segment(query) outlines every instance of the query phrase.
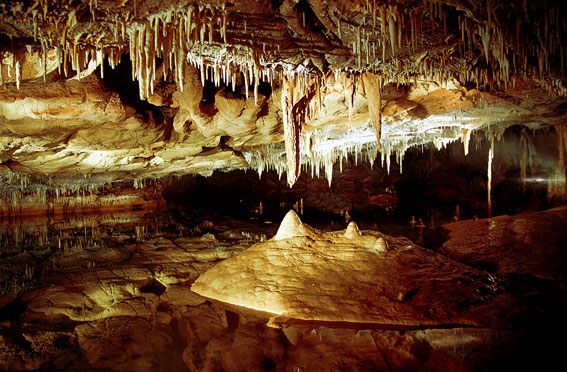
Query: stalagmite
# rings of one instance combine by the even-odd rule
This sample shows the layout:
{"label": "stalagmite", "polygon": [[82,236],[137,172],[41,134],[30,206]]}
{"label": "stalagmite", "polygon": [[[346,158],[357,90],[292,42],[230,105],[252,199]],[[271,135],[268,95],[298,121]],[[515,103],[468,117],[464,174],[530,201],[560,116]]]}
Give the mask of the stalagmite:
{"label": "stalagmite", "polygon": [[276,234],[273,239],[277,241],[282,240],[289,239],[295,237],[307,236],[314,235],[314,232],[312,228],[302,223],[299,217],[295,211],[290,210],[285,216],[280,225]]}
{"label": "stalagmite", "polygon": [[353,221],[351,221],[348,225],[343,236],[350,239],[354,239],[357,238],[362,235],[362,234],[359,229],[357,224]]}
{"label": "stalagmite", "polygon": [[374,249],[378,252],[386,252],[387,250],[387,244],[383,237],[382,239],[381,236],[379,239],[378,237],[374,245]]}

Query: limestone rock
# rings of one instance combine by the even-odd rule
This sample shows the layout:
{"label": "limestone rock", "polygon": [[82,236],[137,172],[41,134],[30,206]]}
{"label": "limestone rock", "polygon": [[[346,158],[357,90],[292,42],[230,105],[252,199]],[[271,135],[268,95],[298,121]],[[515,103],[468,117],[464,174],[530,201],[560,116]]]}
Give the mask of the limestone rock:
{"label": "limestone rock", "polygon": [[19,60],[21,73],[20,80],[21,82],[41,78],[57,69],[58,64],[56,52],[55,50],[48,50],[45,56],[45,60],[44,62],[42,53],[35,51],[30,52],[26,51],[18,55],[10,52],[7,52],[0,54],[0,60],[2,63],[0,66],[3,83],[15,83],[17,79],[14,66],[14,62]]}
{"label": "limestone rock", "polygon": [[237,118],[241,116],[246,104],[246,100],[242,98],[236,97],[230,93],[226,93],[221,90],[215,96],[215,107],[219,110],[220,114],[229,120]]}
{"label": "limestone rock", "polygon": [[[103,368],[110,368],[121,371],[152,371],[161,365],[168,364],[166,353],[167,347],[173,343],[172,339],[165,332],[157,330],[146,320],[139,318],[133,318],[126,322],[122,318],[118,317],[80,325],[75,328],[82,354],[86,357],[90,364]],[[161,349],[162,353],[155,353]]]}
{"label": "limestone rock", "polygon": [[347,238],[353,239],[357,238],[362,234],[359,229],[357,224],[353,221],[351,221],[348,225],[344,235]]}
{"label": "limestone rock", "polygon": [[557,280],[567,280],[567,264],[565,260],[565,243],[567,239],[567,231],[555,227],[567,224],[567,207],[559,207],[539,212],[528,212],[515,216],[500,216],[488,219],[482,219],[477,221],[465,220],[449,224],[443,227],[448,230],[449,238],[440,249],[443,253],[452,258],[476,267],[481,267],[496,273],[504,275],[517,274],[529,274],[538,278]]}
{"label": "limestone rock", "polygon": [[[446,324],[458,324],[480,326],[504,326],[506,309],[510,309],[514,301],[507,297],[499,297],[496,291],[478,278],[487,278],[488,274],[463,265],[414,245],[404,238],[387,237],[389,250],[385,250],[383,239],[372,236],[349,234],[348,238],[341,234],[323,233],[301,223],[296,214],[290,211],[284,219],[275,237],[263,243],[257,243],[239,255],[221,262],[198,278],[191,289],[203,296],[231,304],[276,315],[270,321],[272,325],[289,324],[295,321],[328,321],[354,323],[368,323],[394,326],[415,327],[422,325],[439,326]],[[495,317],[491,311],[498,307],[500,316]],[[480,294],[490,292],[490,301]],[[398,299],[402,292],[402,302]]]}
{"label": "limestone rock", "polygon": [[299,217],[295,211],[290,210],[286,215],[282,221],[278,230],[275,236],[274,235],[274,240],[283,240],[292,238],[297,237],[307,237],[312,236],[317,233],[309,226],[302,223]]}
{"label": "limestone rock", "polygon": [[374,246],[377,252],[384,252],[387,250],[387,246],[388,247],[386,242],[385,239],[380,237],[379,239],[378,237]]}
{"label": "limestone rock", "polygon": [[[292,185],[306,162],[325,167],[329,178],[338,153],[348,148],[361,149],[383,143],[387,154],[397,153],[400,160],[407,149],[432,143],[438,148],[461,139],[468,142],[467,134],[486,127],[525,124],[534,129],[564,123],[566,86],[564,71],[565,18],[562,6],[550,6],[541,12],[536,3],[520,7],[502,4],[502,11],[493,12],[491,3],[445,1],[440,11],[427,2],[400,0],[377,4],[366,0],[310,0],[305,3],[237,0],[226,3],[210,0],[199,6],[193,1],[162,3],[156,0],[114,2],[101,0],[52,6],[12,2],[0,3],[0,35],[6,42],[0,48],[0,163],[13,162],[26,167],[29,174],[72,176],[108,171],[115,180],[181,174],[209,174],[212,169],[286,169]],[[286,131],[290,165],[272,164],[279,156],[263,156],[270,166],[215,159],[190,166],[197,154],[206,159],[211,146],[234,152],[236,157],[283,143]],[[292,135],[287,117],[299,119],[302,137],[321,136],[298,150],[299,136]],[[103,147],[106,161],[89,166],[81,161]],[[124,128],[125,121],[133,115],[141,116],[144,128]],[[382,206],[390,201],[375,197],[368,202]],[[290,107],[281,108],[286,96],[290,97]],[[287,93],[287,78],[294,91]],[[375,132],[374,139],[367,136],[369,129]],[[534,48],[524,48],[520,39]]]}
{"label": "limestone rock", "polygon": [[74,80],[47,84],[39,91],[32,85],[24,85],[18,91],[14,87],[6,91],[0,91],[0,114],[8,120],[16,120],[25,118],[32,119],[87,120],[97,122],[118,122],[126,119],[130,112],[120,100],[117,93],[111,91],[103,86],[100,80],[93,76],[79,82]]}
{"label": "limestone rock", "polygon": [[[285,352],[278,333],[274,330],[268,328],[248,327],[242,327],[235,331],[214,339],[207,344],[205,352],[206,357],[203,370],[208,371],[222,370],[227,372],[250,371],[258,372],[265,371],[266,361],[270,361],[274,366],[284,361]],[[258,338],[258,333],[262,336]]]}

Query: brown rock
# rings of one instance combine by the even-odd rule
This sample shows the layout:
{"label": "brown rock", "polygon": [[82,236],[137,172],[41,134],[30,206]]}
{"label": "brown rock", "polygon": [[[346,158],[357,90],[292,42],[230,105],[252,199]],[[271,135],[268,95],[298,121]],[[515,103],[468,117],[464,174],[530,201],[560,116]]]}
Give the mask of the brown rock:
{"label": "brown rock", "polygon": [[31,119],[86,120],[96,122],[117,122],[127,119],[128,113],[132,114],[121,102],[117,93],[111,91],[104,87],[99,79],[94,76],[79,81],[72,80],[44,85],[40,91],[31,85],[22,86],[18,91],[14,86],[6,91],[0,91],[0,114],[9,120],[16,120],[26,118]]}
{"label": "brown rock", "polygon": [[373,195],[369,196],[368,201],[369,204],[378,206],[382,207],[386,207],[396,205],[398,201],[396,195],[392,194],[381,194],[377,195]]}
{"label": "brown rock", "polygon": [[443,226],[449,231],[449,238],[440,249],[443,253],[452,258],[470,265],[484,268],[502,275],[515,274],[529,274],[539,278],[558,280],[567,280],[567,264],[564,250],[567,233],[564,229],[556,228],[567,223],[567,207],[559,207],[539,212],[529,212],[514,216],[500,216],[488,219],[460,221]]}
{"label": "brown rock", "polygon": [[120,317],[116,317],[80,325],[75,328],[81,352],[91,365],[101,368],[110,368],[114,370],[125,371],[135,370],[140,371],[152,371],[162,365],[167,365],[167,355],[166,350],[172,345],[173,341],[166,333],[154,328],[147,320],[139,318],[130,318],[126,321]]}
{"label": "brown rock", "polygon": [[[479,279],[488,275],[416,246],[404,238],[383,237],[389,249],[384,249],[385,244],[377,244],[376,236],[345,237],[337,234],[320,232],[302,223],[291,211],[284,219],[276,236],[265,243],[256,244],[237,256],[222,262],[199,277],[193,285],[192,290],[204,296],[231,304],[262,311],[276,315],[270,321],[273,325],[291,323],[294,319],[305,321],[332,321],[352,323],[369,323],[394,326],[414,327],[423,325],[461,324],[481,326],[502,326],[505,319],[492,313],[492,308],[510,306],[508,297],[497,298],[488,302],[480,293],[491,292],[491,297],[497,294]],[[499,314],[505,317],[506,310],[501,309]]]}

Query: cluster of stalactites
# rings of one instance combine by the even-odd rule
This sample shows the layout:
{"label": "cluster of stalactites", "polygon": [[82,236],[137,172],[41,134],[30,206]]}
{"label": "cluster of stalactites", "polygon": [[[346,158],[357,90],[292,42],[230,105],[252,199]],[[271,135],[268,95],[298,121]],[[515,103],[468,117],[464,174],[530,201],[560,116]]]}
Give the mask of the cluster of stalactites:
{"label": "cluster of stalactites", "polygon": [[281,105],[287,168],[287,180],[290,187],[294,185],[300,175],[301,169],[301,156],[300,145],[302,137],[301,133],[306,122],[314,118],[320,110],[322,101],[321,90],[323,82],[318,77],[315,79],[309,79],[307,75],[298,74],[293,72],[282,73]]}
{"label": "cluster of stalactites", "polygon": [[[390,174],[392,158],[397,161],[399,172],[403,173],[403,160],[406,152],[412,147],[421,146],[422,150],[431,140],[417,140],[410,136],[405,137],[399,136],[385,137],[379,147],[377,143],[373,128],[371,126],[361,129],[352,129],[338,137],[331,137],[323,131],[315,130],[304,130],[299,138],[300,164],[302,171],[318,178],[324,173],[330,188],[336,167],[338,164],[338,171],[342,173],[344,165],[351,161],[356,165],[363,161],[369,163],[372,168],[379,154],[382,167]],[[251,169],[257,171],[260,178],[264,171],[276,171],[279,177],[289,170],[286,153],[286,147],[281,145],[270,145],[253,148],[242,153]],[[445,147],[450,143],[458,140],[462,142],[465,155],[469,153],[469,146],[473,130],[465,127],[459,136],[444,139],[434,144],[438,150]]]}
{"label": "cluster of stalactites", "polygon": [[235,92],[238,79],[241,73],[243,79],[246,99],[249,99],[251,84],[255,103],[258,104],[258,89],[261,82],[266,82],[271,85],[276,81],[280,80],[282,76],[280,72],[276,70],[274,65],[268,66],[264,66],[261,61],[261,52],[247,47],[244,52],[238,52],[236,48],[232,48],[235,50],[231,53],[227,52],[223,55],[218,56],[217,60],[211,63],[206,62],[202,56],[198,54],[193,50],[187,54],[187,61],[200,71],[200,79],[203,86],[207,80],[212,81],[216,87],[224,86],[231,87]]}
{"label": "cluster of stalactites", "polygon": [[[112,69],[120,62],[123,53],[129,53],[132,64],[132,79],[138,81],[140,99],[147,99],[153,92],[156,81],[161,78],[166,81],[170,75],[183,92],[183,67],[185,63],[190,63],[200,70],[202,84],[211,79],[217,87],[222,84],[236,88],[237,75],[242,73],[246,96],[250,95],[249,89],[251,85],[256,103],[258,98],[258,88],[261,82],[273,82],[277,74],[274,66],[268,66],[262,60],[266,49],[252,46],[232,46],[227,41],[227,14],[223,1],[218,7],[207,4],[191,4],[183,9],[172,9],[151,15],[145,20],[135,19],[128,13],[123,17],[116,15],[114,21],[107,31],[110,35],[101,32],[95,40],[92,35],[74,32],[75,37],[71,38],[67,35],[68,30],[77,24],[75,11],[70,11],[64,21],[55,22],[57,36],[44,34],[42,25],[49,22],[53,23],[53,19],[45,12],[33,11],[34,36],[40,44],[44,58],[49,50],[54,50],[57,57],[59,72],[68,75],[69,69],[78,73],[76,77],[81,78],[83,70],[91,72],[99,66],[104,77],[104,61],[107,59]],[[13,56],[9,63],[11,73],[14,69],[18,78],[21,56]],[[206,60],[204,56],[212,54],[205,49],[214,46],[217,54],[214,60]],[[90,7],[93,14],[97,4],[91,0]],[[155,65],[158,58],[162,60],[161,68]]]}
{"label": "cluster of stalactites", "polygon": [[[356,166],[361,161],[365,161],[373,165],[377,155],[376,142],[363,144],[354,144],[350,145],[323,151],[318,149],[316,145],[308,152],[302,149],[302,162],[300,166],[304,172],[309,174],[313,177],[319,178],[323,172],[330,188],[333,178],[335,164],[339,164],[339,172],[342,173],[343,167],[351,158]],[[286,152],[281,146],[275,145],[269,145],[253,149],[243,153],[250,167],[258,172],[260,178],[264,171],[275,171],[280,179],[287,170],[287,165]],[[304,141],[302,148],[306,146]]]}
{"label": "cluster of stalactites", "polygon": [[[2,86],[4,82],[5,78],[12,78],[13,76],[16,83],[17,89],[19,89],[21,80],[21,63],[19,55],[13,53],[9,51],[0,51],[0,86]],[[7,77],[4,76],[4,68],[6,71]],[[6,66],[6,68],[3,67]]]}
{"label": "cluster of stalactites", "polygon": [[[438,0],[424,0],[423,7],[426,12],[373,0],[367,0],[360,24],[341,25],[340,17],[334,16],[339,39],[348,32],[356,40],[352,42],[352,53],[360,69],[380,72],[388,81],[388,75],[402,74],[406,71],[406,79],[411,79],[411,75],[419,74],[441,82],[450,78],[503,88],[516,81],[512,76],[521,70],[527,76],[546,77],[552,72],[551,60],[558,62],[563,73],[567,56],[566,40],[567,24],[560,5],[553,5],[541,11],[536,4],[526,2],[513,8],[517,17],[510,20],[511,14],[504,14],[498,0],[487,0],[479,9],[481,16],[458,11]],[[270,81],[270,75],[260,64],[261,51],[247,45],[248,53],[234,52],[227,39],[227,11],[222,0],[217,7],[210,4],[191,4],[183,8],[173,6],[145,19],[138,18],[135,12],[115,13],[112,24],[96,34],[90,34],[77,19],[78,11],[68,4],[53,4],[49,1],[40,0],[29,9],[33,23],[33,35],[43,54],[42,66],[45,72],[47,51],[54,50],[58,61],[59,71],[67,74],[70,68],[80,76],[82,71],[91,71],[98,66],[102,68],[105,58],[113,68],[123,53],[129,52],[133,63],[131,76],[139,81],[140,97],[145,98],[152,93],[156,75],[156,58],[162,58],[164,67],[160,72],[165,80],[170,73],[183,90],[182,67],[188,57],[201,68],[201,75],[207,75],[209,68],[215,80],[234,85],[234,74],[241,70],[247,79],[245,86],[253,85],[255,94],[262,76]],[[403,61],[399,58],[423,45],[424,27],[437,27],[447,35],[448,17],[456,17],[462,35],[452,48],[438,52],[426,52],[413,61]],[[459,59],[457,54],[465,58],[472,50],[482,52],[490,68],[466,65],[464,58],[462,68],[448,67],[448,58],[455,64]],[[20,84],[21,56],[12,54],[11,58],[0,58],[8,67],[7,72],[16,76],[16,85]],[[226,55],[205,63],[201,55],[202,48],[213,44]],[[567,94],[567,88],[556,79],[541,79],[545,87],[561,94]],[[96,22],[97,0],[90,0],[89,6],[92,22]],[[529,67],[530,58],[537,61],[537,68]],[[535,39],[534,43],[525,43],[526,39]],[[4,71],[0,67],[0,83]],[[429,13],[429,22],[423,17]]]}
{"label": "cluster of stalactites", "polygon": [[409,8],[403,8],[395,4],[378,3],[374,0],[368,0],[363,11],[362,23],[358,25],[342,25],[340,17],[336,18],[338,39],[343,39],[343,34],[350,33],[354,34],[355,39],[350,46],[352,50],[352,54],[357,61],[359,68],[367,68],[371,66],[377,66],[385,63],[388,57],[394,58],[406,44],[413,51],[422,42],[419,38],[423,21],[420,14]]}
{"label": "cluster of stalactites", "polygon": [[[417,49],[426,46],[426,41],[422,35],[426,33],[425,28],[429,26],[435,28],[437,23],[443,23],[439,30],[443,32],[444,37],[448,36],[447,21],[449,14],[449,7],[438,0],[423,0],[423,7],[426,13],[411,7],[401,7],[396,4],[391,4],[375,0],[367,0],[363,13],[362,22],[357,24],[341,25],[340,17],[336,17],[337,35],[340,40],[346,32],[352,33],[355,39],[350,46],[360,69],[372,71],[381,70],[383,65],[392,60],[396,65],[396,71],[400,72],[398,57],[403,57],[407,52],[415,53]],[[429,20],[423,17],[429,12]]]}
{"label": "cluster of stalactites", "polygon": [[[486,13],[487,17],[481,24],[463,15],[459,17],[459,26],[461,33],[458,47],[461,55],[465,55],[469,52],[479,47],[478,39],[481,43],[481,50],[485,58],[486,63],[491,67],[492,73],[476,73],[475,79],[478,86],[479,80],[491,87],[496,84],[501,89],[515,83],[511,76],[520,74],[542,78],[553,74],[551,63],[552,59],[559,63],[561,77],[564,73],[567,56],[567,50],[564,46],[567,41],[567,19],[558,5],[552,5],[543,9],[537,2],[524,2],[515,7],[515,13],[503,11],[507,7],[502,7],[499,0],[487,0],[481,11]],[[552,83],[544,81],[544,86],[549,90],[565,96],[567,92],[563,84]],[[537,66],[532,68],[530,59],[537,59]]]}
{"label": "cluster of stalactites", "polygon": [[[221,9],[202,4],[196,5],[192,4],[182,11],[171,11],[150,16],[147,21],[133,24],[127,29],[130,57],[132,61],[132,78],[139,81],[141,99],[147,98],[153,91],[153,86],[156,79],[156,58],[163,58],[163,79],[167,79],[168,73],[173,73],[174,80],[183,91],[183,66],[186,62],[189,51],[195,48],[198,55],[205,44],[213,44],[215,40],[215,33],[219,35],[216,41],[227,47],[227,15],[223,3]],[[201,57],[201,70],[203,75],[203,62]]]}
{"label": "cluster of stalactites", "polygon": [[[338,164],[339,172],[343,172],[343,166],[352,160],[356,166],[363,160],[373,166],[378,154],[378,148],[375,135],[372,128],[366,128],[361,131],[346,133],[342,138],[330,139],[325,134],[317,131],[305,131],[300,138],[299,148],[301,162],[299,166],[305,173],[310,173],[312,177],[320,177],[323,171],[330,187],[331,186],[334,173],[334,167]],[[288,165],[286,153],[286,148],[280,145],[270,145],[255,148],[243,153],[250,167],[258,172],[260,178],[264,171],[275,170],[280,178],[288,169]],[[406,150],[410,147],[407,143],[395,143],[387,141],[381,150],[382,167],[386,166],[389,173],[390,169],[390,159],[392,154],[396,154],[396,159],[400,164],[401,172],[401,163]],[[350,137],[358,138],[353,141]]]}
{"label": "cluster of stalactites", "polygon": [[[100,65],[101,74],[105,74],[102,67],[106,57],[110,65],[113,69],[119,61],[122,54],[125,50],[123,46],[126,39],[126,32],[130,14],[126,14],[122,19],[116,16],[114,24],[107,30],[94,34],[89,34],[86,30],[80,31],[74,28],[79,24],[77,17],[79,12],[78,8],[70,6],[70,4],[52,4],[48,1],[42,0],[36,2],[31,11],[33,26],[33,37],[35,42],[40,45],[42,56],[42,66],[44,73],[44,81],[47,70],[47,55],[50,50],[54,51],[57,59],[58,71],[68,77],[69,71],[75,71],[79,79],[84,71],[90,72]],[[95,20],[95,9],[98,5],[96,0],[90,0],[89,6],[93,23]]]}
{"label": "cluster of stalactites", "polygon": [[[202,82],[208,78],[209,71],[216,84],[223,82],[234,87],[236,73],[243,72],[247,94],[249,85],[253,85],[255,98],[260,81],[273,81],[273,68],[262,68],[260,58],[261,51],[248,46],[235,48],[227,43],[227,13],[223,1],[218,7],[207,4],[190,4],[184,9],[173,8],[150,16],[144,20],[140,20],[128,12],[122,16],[117,14],[112,25],[97,35],[93,35],[73,29],[78,24],[76,10],[69,10],[66,17],[61,17],[50,10],[47,2],[41,2],[32,12],[34,38],[41,46],[44,61],[49,50],[54,50],[58,61],[59,72],[68,75],[70,69],[76,72],[79,78],[84,70],[93,71],[97,66],[101,66],[101,73],[104,77],[103,63],[106,58],[113,69],[118,63],[123,53],[129,53],[132,63],[132,79],[138,80],[140,97],[144,99],[153,93],[153,89],[156,79],[162,77],[166,80],[169,74],[183,91],[183,65],[188,61],[200,67]],[[225,54],[214,61],[205,62],[202,56],[203,48],[213,44]],[[20,75],[21,55],[12,55],[12,59],[3,62],[10,66],[9,74],[16,74],[19,89]],[[156,75],[156,58],[162,58],[163,67],[159,72],[161,76]],[[94,19],[97,2],[91,0],[90,9]],[[72,29],[74,37],[70,36]]]}
{"label": "cluster of stalactites", "polygon": [[[457,10],[440,0],[423,0],[423,11],[416,12],[414,8],[402,8],[397,5],[373,0],[367,0],[362,19],[358,24],[342,24],[340,16],[334,16],[338,39],[355,39],[349,46],[360,70],[375,71],[388,76],[386,64],[392,65],[394,75],[403,71],[413,72],[425,76],[431,80],[442,82],[456,77],[460,82],[470,82],[492,88],[504,89],[516,83],[515,75],[540,78],[543,86],[550,91],[562,95],[567,95],[567,89],[561,79],[549,78],[553,74],[551,60],[558,64],[560,75],[564,75],[567,58],[567,50],[564,46],[567,41],[567,19],[560,4],[541,9],[538,3],[524,2],[514,7],[514,12],[505,12],[509,5],[503,7],[500,0],[487,0],[473,13]],[[424,29],[430,28],[448,38],[448,24],[458,23],[461,38],[445,43],[449,48],[425,52],[413,61],[402,60],[407,52],[414,53],[419,47],[424,48]],[[474,57],[477,51],[483,54],[487,65],[477,64],[473,66],[466,61]],[[449,17],[459,17],[450,23]],[[529,65],[537,60],[537,66]]]}

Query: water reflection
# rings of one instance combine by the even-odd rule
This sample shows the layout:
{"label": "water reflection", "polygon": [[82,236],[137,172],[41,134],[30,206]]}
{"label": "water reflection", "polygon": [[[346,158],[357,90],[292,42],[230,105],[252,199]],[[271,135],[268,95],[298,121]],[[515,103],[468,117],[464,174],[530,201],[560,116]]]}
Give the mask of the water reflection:
{"label": "water reflection", "polygon": [[148,226],[153,227],[158,225],[155,215],[149,215],[142,211],[130,211],[126,212],[119,212],[94,214],[74,216],[35,216],[6,220],[0,220],[0,249],[6,249],[12,247],[29,248],[51,246],[61,249],[69,245],[73,241],[83,241],[95,245],[99,244],[104,236],[112,235],[115,230],[126,233],[131,229],[136,230],[139,237],[146,231]]}
{"label": "water reflection", "polygon": [[[116,266],[119,262],[113,262],[123,249],[136,250],[145,242],[165,239],[169,242],[197,237],[200,242],[205,242],[204,248],[215,251],[227,249],[234,245],[241,249],[259,241],[264,241],[275,234],[278,224],[269,224],[257,219],[237,219],[207,211],[180,210],[164,211],[127,210],[120,212],[88,214],[81,215],[31,216],[6,219],[0,220],[0,258],[2,265],[0,276],[0,294],[17,294],[28,288],[43,284],[47,273],[56,271],[92,269],[112,265]],[[126,257],[133,252],[127,252]]]}
{"label": "water reflection", "polygon": [[[212,211],[190,210],[151,211],[139,210],[115,211],[111,213],[102,213],[78,215],[57,215],[23,216],[0,220],[0,256],[3,268],[0,278],[0,287],[2,292],[16,292],[29,285],[34,283],[50,270],[59,270],[71,268],[92,268],[99,264],[96,257],[103,250],[126,244],[141,244],[149,239],[160,237],[175,238],[208,236],[212,239],[222,241],[226,244],[245,239],[251,243],[268,239],[276,233],[279,223],[288,209],[267,206],[262,214],[253,211],[248,214],[240,214],[236,216],[220,215]],[[408,220],[383,219],[379,220],[353,215],[361,230],[376,230],[389,235],[405,236],[424,247],[430,244],[423,236],[424,229],[412,228]],[[307,209],[301,218],[306,223],[323,231],[336,231],[346,228],[347,222],[343,215],[323,214]],[[425,231],[430,231],[435,224],[431,213],[432,225]]]}
{"label": "water reflection", "polygon": [[96,264],[89,253],[104,249],[109,245],[116,244],[118,237],[125,238],[133,237],[140,242],[146,235],[158,233],[164,219],[164,214],[147,213],[143,211],[118,212],[81,215],[35,216],[19,217],[0,220],[0,258],[2,262],[2,270],[0,276],[0,289],[3,293],[20,291],[26,287],[35,283],[51,270],[67,268],[70,266],[91,268]]}

